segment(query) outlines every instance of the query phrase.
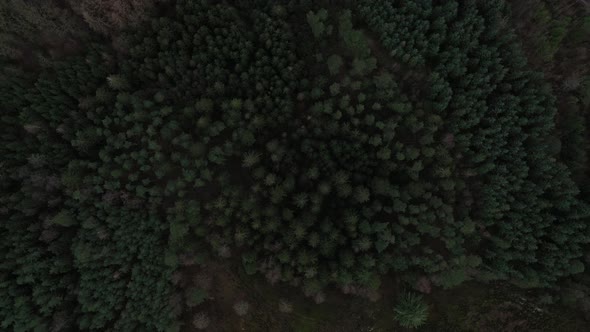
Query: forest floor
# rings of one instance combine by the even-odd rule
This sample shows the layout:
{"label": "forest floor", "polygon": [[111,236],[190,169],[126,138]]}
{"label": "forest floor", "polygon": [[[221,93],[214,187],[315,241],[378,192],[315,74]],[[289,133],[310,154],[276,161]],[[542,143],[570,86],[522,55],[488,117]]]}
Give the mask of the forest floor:
{"label": "forest floor", "polygon": [[[338,289],[327,290],[325,302],[317,304],[303,294],[299,288],[281,284],[271,285],[262,276],[248,276],[241,269],[215,263],[206,266],[209,275],[213,276],[209,300],[188,314],[185,331],[198,331],[192,327],[190,319],[203,307],[213,314],[210,326],[206,331],[227,332],[245,331],[250,332],[376,332],[411,331],[397,325],[394,319],[393,307],[400,292],[402,283],[392,278],[385,279],[380,290],[381,297],[375,301],[344,294]],[[570,331],[587,331],[587,323],[583,318],[564,306],[540,304],[535,293],[502,283],[485,284],[473,282],[468,282],[451,290],[435,289],[425,298],[430,308],[428,324],[415,331],[430,332],[495,332],[542,331],[547,332]],[[242,318],[235,313],[232,305],[241,300],[247,301],[249,305],[248,313]],[[293,311],[287,312],[281,309],[281,302],[288,303]]]}

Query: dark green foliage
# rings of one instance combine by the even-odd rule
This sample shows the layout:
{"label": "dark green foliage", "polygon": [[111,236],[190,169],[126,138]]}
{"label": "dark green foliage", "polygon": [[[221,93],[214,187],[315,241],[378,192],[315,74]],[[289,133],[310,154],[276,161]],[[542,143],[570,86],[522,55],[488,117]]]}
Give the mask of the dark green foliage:
{"label": "dark green foliage", "polygon": [[548,61],[552,60],[561,43],[566,36],[571,22],[571,18],[567,16],[559,17],[553,17],[550,8],[543,2],[541,2],[534,11],[533,22],[543,28],[538,32],[531,36],[534,41],[536,49],[543,60]]}
{"label": "dark green foliage", "polygon": [[[321,302],[324,288],[329,284],[375,292],[384,273],[422,273],[447,289],[472,278],[509,279],[526,286],[550,286],[560,278],[583,271],[582,248],[588,242],[587,209],[569,172],[578,177],[586,156],[574,157],[583,130],[576,112],[562,116],[561,151],[554,124],[555,101],[539,74],[528,70],[513,33],[501,22],[505,11],[502,2],[360,1],[352,8],[338,9],[252,4],[246,10],[223,3],[177,0],[138,29],[124,32],[125,52],[92,45],[83,57],[72,58],[34,75],[5,66],[0,87],[1,124],[0,167],[1,202],[0,287],[0,327],[9,330],[48,329],[57,324],[73,330],[158,331],[177,326],[178,313],[167,304],[174,293],[171,276],[187,256],[201,262],[205,252],[220,260],[236,256],[247,274],[262,273],[272,282],[282,281],[301,286],[305,294]],[[424,322],[429,308],[414,295],[407,295],[395,310],[403,326],[415,327]],[[184,294],[187,307],[197,307],[209,297],[205,291],[195,287]],[[291,15],[309,24],[292,25]],[[198,326],[207,325],[203,315]]]}
{"label": "dark green foliage", "polygon": [[198,288],[193,288],[188,290],[186,297],[186,303],[189,307],[193,307],[198,305],[204,302],[207,298],[207,293],[205,290]]}
{"label": "dark green foliage", "polygon": [[132,330],[137,329],[164,330],[173,318],[166,305],[170,287],[168,280],[171,270],[163,265],[161,237],[164,231],[155,211],[121,208],[119,204],[133,205],[132,199],[126,191],[114,192],[103,186],[97,171],[98,151],[96,147],[102,142],[100,127],[93,127],[93,122],[100,118],[100,110],[95,108],[110,68],[104,60],[110,56],[105,50],[93,47],[85,58],[72,58],[32,80],[17,72],[5,71],[1,86],[3,115],[2,119],[3,141],[10,143],[2,146],[2,206],[6,207],[0,212],[6,219],[2,226],[3,241],[1,273],[3,300],[0,310],[1,327],[8,330],[50,329],[53,325],[68,329],[103,329]]}
{"label": "dark green foliage", "polygon": [[585,115],[578,103],[578,99],[574,97],[570,97],[567,102],[566,107],[560,114],[559,125],[562,145],[561,152],[561,157],[571,171],[574,178],[578,183],[584,180],[585,176],[585,172],[588,162],[587,147],[588,145],[587,130],[585,123]]}
{"label": "dark green foliage", "polygon": [[394,309],[394,317],[401,326],[408,328],[416,328],[422,326],[428,318],[428,305],[424,303],[422,297],[414,293],[405,293],[399,300]]}
{"label": "dark green foliage", "polygon": [[343,63],[342,57],[336,54],[334,54],[327,58],[327,64],[331,75],[336,75],[339,71]]}
{"label": "dark green foliage", "polygon": [[[460,158],[453,161],[460,176],[471,175],[468,182],[455,187],[455,191],[470,203],[456,206],[454,214],[460,226],[466,218],[479,221],[481,240],[486,249],[484,265],[489,265],[498,276],[529,280],[544,284],[569,273],[569,260],[581,255],[581,246],[588,241],[585,222],[589,208],[575,197],[578,191],[566,168],[556,161],[547,146],[553,129],[552,120],[555,112],[552,99],[547,90],[540,87],[540,77],[524,69],[525,61],[518,48],[512,45],[514,37],[510,31],[502,31],[498,25],[503,12],[500,4],[484,4],[469,3],[461,6],[454,2],[432,7],[425,4],[399,7],[391,2],[361,2],[361,11],[373,29],[379,32],[384,45],[397,58],[413,66],[428,65],[432,71],[428,80],[433,87],[430,93],[433,108],[443,113],[447,124],[446,134],[442,137]],[[413,27],[406,37],[393,33],[406,23]],[[451,251],[457,250],[464,240],[447,242]],[[419,28],[428,26],[427,22],[434,22],[426,34]],[[407,38],[406,46],[400,49],[399,38]],[[441,234],[454,234],[452,230],[443,230]],[[469,242],[474,243],[476,236],[471,235]],[[386,16],[393,24],[384,24]],[[451,183],[445,183],[443,187],[451,189]],[[477,66],[470,65],[474,61],[480,62]]]}
{"label": "dark green foliage", "polygon": [[311,28],[314,38],[320,38],[325,35],[330,35],[332,30],[332,26],[326,26],[324,23],[328,16],[328,12],[324,9],[320,9],[317,13],[311,11],[307,13],[306,17],[308,23]]}

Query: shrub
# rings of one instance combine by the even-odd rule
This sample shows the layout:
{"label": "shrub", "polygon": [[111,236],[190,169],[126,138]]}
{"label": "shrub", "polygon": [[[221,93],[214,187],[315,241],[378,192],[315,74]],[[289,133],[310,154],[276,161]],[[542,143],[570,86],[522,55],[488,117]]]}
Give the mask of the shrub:
{"label": "shrub", "polygon": [[193,321],[193,326],[197,329],[202,330],[206,329],[209,325],[210,324],[210,320],[207,314],[203,312],[199,312],[194,316]]}
{"label": "shrub", "polygon": [[426,321],[428,317],[428,305],[423,302],[422,296],[412,293],[406,293],[399,301],[395,308],[394,307],[395,318],[401,326],[408,328],[416,328],[422,326]]}
{"label": "shrub", "polygon": [[334,54],[327,58],[327,64],[331,75],[335,75],[339,72],[341,65],[342,67],[343,62],[342,58],[338,55]]}
{"label": "shrub", "polygon": [[291,303],[286,300],[282,299],[279,303],[279,311],[283,313],[289,313],[293,312],[293,307]]}
{"label": "shrub", "polygon": [[249,303],[245,301],[242,300],[235,303],[233,307],[234,310],[238,316],[244,316],[248,313],[249,309]]}
{"label": "shrub", "polygon": [[190,289],[187,295],[186,302],[187,306],[192,307],[196,306],[203,303],[207,298],[208,296],[206,291],[200,288],[195,287],[195,288]]}

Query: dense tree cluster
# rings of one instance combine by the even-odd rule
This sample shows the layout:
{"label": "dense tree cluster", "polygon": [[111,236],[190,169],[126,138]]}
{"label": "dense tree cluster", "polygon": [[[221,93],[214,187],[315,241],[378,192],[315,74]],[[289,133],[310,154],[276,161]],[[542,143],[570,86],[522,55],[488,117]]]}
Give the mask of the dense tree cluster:
{"label": "dense tree cluster", "polygon": [[[174,272],[185,258],[209,253],[224,259],[236,255],[248,274],[262,273],[271,282],[280,281],[303,287],[305,294],[323,300],[323,288],[335,284],[348,293],[370,294],[380,287],[380,276],[390,272],[426,275],[442,287],[452,287],[470,278],[513,279],[526,286],[546,286],[581,269],[582,246],[588,242],[587,208],[560,157],[554,123],[554,99],[538,74],[530,71],[512,32],[503,24],[504,8],[501,2],[465,1],[360,1],[348,10],[274,4],[251,6],[247,11],[202,0],[176,0],[160,14],[119,36],[117,47],[93,45],[83,55],[72,57],[34,74],[6,64],[0,84],[1,127],[0,196],[1,233],[0,298],[0,326],[5,329],[157,330],[178,329],[177,311],[169,304],[174,297]],[[400,310],[415,325],[424,321],[428,308],[411,298],[408,312]],[[192,308],[208,300],[205,289],[193,287],[181,302]],[[199,311],[191,323],[201,330],[209,326],[209,316]],[[115,14],[103,29],[122,29]],[[90,8],[95,1],[84,1],[80,8]]]}
{"label": "dense tree cluster", "polygon": [[103,329],[109,326],[118,330],[131,330],[139,326],[163,329],[170,325],[171,315],[166,307],[170,269],[164,265],[161,241],[163,226],[155,210],[139,208],[139,202],[123,191],[108,190],[101,180],[95,146],[104,144],[99,128],[93,127],[92,118],[100,114],[90,110],[90,101],[106,82],[108,54],[95,47],[86,57],[69,60],[33,79],[18,71],[6,71],[2,81],[2,128],[3,134],[2,159],[2,201],[4,221],[2,227],[2,284],[3,302],[0,306],[3,328],[19,330],[53,326],[56,330],[76,326],[82,329]]}
{"label": "dense tree cluster", "polygon": [[[471,209],[458,208],[457,212],[463,215],[458,223],[470,220],[475,223],[484,237],[481,244],[484,249],[484,266],[491,268],[492,273],[518,278],[533,286],[554,281],[558,276],[568,275],[582,253],[582,245],[588,241],[587,225],[588,207],[576,197],[578,190],[570,178],[568,169],[556,160],[553,119],[555,112],[553,99],[539,77],[525,68],[525,59],[514,42],[514,35],[502,28],[503,10],[499,3],[471,3],[461,6],[452,1],[439,6],[415,5],[400,6],[394,3],[377,1],[363,6],[362,12],[372,28],[379,33],[384,45],[417,70],[429,70],[433,109],[443,112],[450,135],[454,138],[457,165],[467,183],[465,192]],[[426,26],[428,33],[437,38],[408,35],[393,41],[406,40],[407,49],[391,48],[387,38],[395,31],[405,31],[402,24]],[[385,20],[391,15],[420,18],[415,22],[409,23]],[[412,61],[412,56],[417,51],[421,59]]]}

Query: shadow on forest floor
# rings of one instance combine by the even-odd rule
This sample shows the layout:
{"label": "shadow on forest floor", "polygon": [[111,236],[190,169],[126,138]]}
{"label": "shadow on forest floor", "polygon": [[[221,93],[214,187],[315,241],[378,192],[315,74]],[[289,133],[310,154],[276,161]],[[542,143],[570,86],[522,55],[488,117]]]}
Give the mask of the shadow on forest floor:
{"label": "shadow on forest floor", "polygon": [[[346,295],[336,289],[326,292],[325,302],[318,304],[305,296],[299,288],[279,284],[271,285],[263,277],[246,275],[243,270],[215,264],[207,267],[214,280],[210,300],[195,308],[195,312],[205,310],[214,316],[207,331],[232,332],[236,331],[269,332],[372,332],[411,331],[398,326],[394,319],[393,307],[401,288],[399,282],[391,280],[382,284],[380,300],[373,302],[357,296]],[[484,284],[469,282],[450,290],[436,289],[424,298],[430,306],[430,315],[427,325],[414,331],[433,332],[460,332],[464,331],[493,332],[546,331],[585,331],[588,323],[564,306],[539,304],[533,291],[527,291],[505,284]],[[234,312],[233,305],[238,301],[249,302],[249,313],[241,318]],[[186,331],[196,331],[188,321]]]}

